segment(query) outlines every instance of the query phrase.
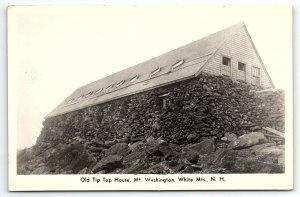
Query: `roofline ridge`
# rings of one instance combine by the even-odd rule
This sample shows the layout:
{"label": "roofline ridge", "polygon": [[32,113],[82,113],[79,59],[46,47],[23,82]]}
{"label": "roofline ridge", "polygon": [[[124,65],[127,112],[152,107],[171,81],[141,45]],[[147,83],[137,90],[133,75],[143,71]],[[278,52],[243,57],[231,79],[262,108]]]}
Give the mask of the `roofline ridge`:
{"label": "roofline ridge", "polygon": [[123,69],[114,73],[108,75],[104,77],[89,83],[82,86],[76,89],[76,91],[80,89],[93,84],[97,82],[106,78],[108,78],[119,73],[131,68],[145,63],[153,60],[164,55],[185,47],[191,44],[199,42],[202,40],[206,39],[211,36],[215,35],[228,30],[237,26],[240,25],[244,24],[244,22],[239,22],[239,23],[232,25],[231,26],[218,31],[207,35],[201,38],[194,41],[192,41],[181,46],[171,50],[163,53],[157,56],[151,58],[145,61],[143,61],[134,65]]}

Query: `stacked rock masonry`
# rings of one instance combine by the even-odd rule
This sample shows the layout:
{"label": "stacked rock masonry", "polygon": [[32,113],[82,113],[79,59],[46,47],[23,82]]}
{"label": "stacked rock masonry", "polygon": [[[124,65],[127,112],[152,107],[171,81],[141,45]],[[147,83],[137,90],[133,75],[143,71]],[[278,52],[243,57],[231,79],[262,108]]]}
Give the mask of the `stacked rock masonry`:
{"label": "stacked rock masonry", "polygon": [[[261,91],[256,87],[243,83],[233,81],[229,78],[222,76],[215,76],[202,73],[198,77],[118,99],[47,119],[43,122],[44,126],[33,151],[41,153],[49,148],[61,145],[82,144],[86,149],[88,153],[77,152],[73,154],[91,154],[93,158],[86,157],[88,162],[85,166],[87,167],[107,156],[108,152],[103,150],[117,143],[122,143],[110,151],[121,151],[124,156],[130,152],[125,146],[143,142],[150,138],[162,140],[168,144],[181,148],[186,145],[198,143],[212,138],[217,149],[222,147],[221,139],[228,134],[239,136],[250,132],[261,131],[262,127],[269,127],[284,132],[284,96],[282,91]],[[116,165],[125,162],[116,156]],[[54,153],[48,155],[48,160],[53,159]],[[99,169],[105,169],[104,164],[100,165]],[[161,150],[163,152],[168,152],[167,148]],[[72,173],[78,173],[78,169]]]}
{"label": "stacked rock masonry", "polygon": [[[77,136],[81,139],[88,141],[101,141],[124,140],[129,142],[133,142],[147,139],[149,136],[160,137],[168,142],[173,142],[180,144],[203,137],[215,137],[220,138],[226,132],[230,132],[241,135],[250,130],[257,130],[264,126],[274,127],[284,132],[284,118],[283,99],[282,92],[261,93],[257,94],[251,90],[251,86],[241,83],[234,83],[231,79],[218,76],[213,76],[202,74],[198,78],[192,79],[127,97],[55,117],[47,119],[44,123],[44,127],[38,140],[38,144],[43,142],[52,143],[68,143]],[[192,134],[194,136],[192,139],[188,138]],[[159,96],[169,94],[163,98]],[[167,104],[164,103],[164,99],[167,100]]]}

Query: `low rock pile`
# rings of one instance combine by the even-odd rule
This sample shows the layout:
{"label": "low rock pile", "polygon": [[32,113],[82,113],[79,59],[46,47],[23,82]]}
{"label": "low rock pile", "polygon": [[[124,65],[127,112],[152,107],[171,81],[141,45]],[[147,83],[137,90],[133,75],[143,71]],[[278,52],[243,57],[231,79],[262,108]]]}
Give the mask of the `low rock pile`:
{"label": "low rock pile", "polygon": [[[284,172],[284,146],[279,146],[274,143],[268,141],[261,132],[254,132],[238,137],[231,133],[226,134],[230,138],[224,137],[220,142],[213,138],[204,140],[198,143],[181,146],[173,143],[168,143],[161,139],[150,137],[145,141],[139,141],[132,144],[118,143],[107,145],[100,143],[96,143],[90,144],[86,142],[84,144],[78,143],[70,145],[60,145],[50,148],[50,156],[46,151],[39,156],[35,156],[28,162],[23,163],[18,168],[20,174],[116,174],[120,173],[127,174],[151,174],[194,173],[279,173]],[[93,156],[96,151],[98,156],[103,155],[97,159]],[[222,149],[217,145],[222,143]],[[22,153],[23,157],[26,153]]]}
{"label": "low rock pile", "polygon": [[[122,98],[55,117],[46,119],[43,128],[36,145],[29,149],[21,151],[18,155],[18,174],[36,173],[117,173],[183,173],[202,172],[206,173],[220,171],[235,173],[236,172],[259,172],[263,171],[282,172],[283,168],[281,163],[277,161],[282,155],[284,140],[280,139],[266,138],[267,134],[261,132],[263,127],[269,127],[284,132],[284,97],[282,91],[269,91],[259,92],[253,91],[253,87],[243,83],[237,83],[226,77],[203,74],[199,77],[145,92]],[[265,170],[256,167],[264,162],[273,166]],[[257,165],[252,164],[256,159],[260,159]],[[261,150],[268,149],[267,153]],[[253,169],[247,168],[254,165]],[[274,159],[270,162],[270,157]]]}

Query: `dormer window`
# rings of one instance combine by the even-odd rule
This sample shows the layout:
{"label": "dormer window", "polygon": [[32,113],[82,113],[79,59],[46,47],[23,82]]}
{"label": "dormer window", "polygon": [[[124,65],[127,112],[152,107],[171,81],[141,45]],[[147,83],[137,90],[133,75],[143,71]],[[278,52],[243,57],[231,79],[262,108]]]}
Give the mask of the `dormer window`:
{"label": "dormer window", "polygon": [[67,103],[72,103],[70,102],[74,101],[74,98],[70,99]]}
{"label": "dormer window", "polygon": [[154,76],[156,74],[160,71],[161,71],[161,68],[160,67],[155,70],[151,72],[150,77]]}
{"label": "dormer window", "polygon": [[87,97],[93,94],[93,91],[92,91],[86,95],[84,96]]}
{"label": "dormer window", "polygon": [[113,87],[113,85],[111,85],[109,86],[105,89],[107,91]]}
{"label": "dormer window", "polygon": [[130,79],[130,81],[131,83],[137,80],[139,76],[137,74],[136,76]]}
{"label": "dormer window", "polygon": [[78,97],[78,100],[82,99],[84,96],[85,95],[80,95],[82,96]]}
{"label": "dormer window", "polygon": [[118,87],[122,85],[122,83],[123,85],[125,81],[123,80],[117,84],[116,87]]}
{"label": "dormer window", "polygon": [[173,70],[177,68],[183,64],[184,62],[185,61],[181,60],[179,61],[172,66],[172,70]]}
{"label": "dormer window", "polygon": [[96,94],[100,93],[103,89],[104,88],[102,88],[98,89],[95,93]]}

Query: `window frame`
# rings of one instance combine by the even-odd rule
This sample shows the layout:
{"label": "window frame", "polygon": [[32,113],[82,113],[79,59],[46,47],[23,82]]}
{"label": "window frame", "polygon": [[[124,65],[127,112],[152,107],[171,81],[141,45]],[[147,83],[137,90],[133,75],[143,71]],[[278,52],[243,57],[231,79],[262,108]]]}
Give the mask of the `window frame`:
{"label": "window frame", "polygon": [[150,73],[150,77],[152,77],[158,73],[162,70],[161,67],[159,67]]}
{"label": "window frame", "polygon": [[179,67],[183,64],[184,64],[184,60],[182,59],[180,60],[174,64],[172,66],[172,70],[171,68],[172,71]]}
{"label": "window frame", "polygon": [[[221,75],[231,77],[232,75],[232,58],[226,55],[221,54]],[[231,65],[227,65],[223,64],[223,58],[226,58],[230,60],[229,63]],[[223,69],[227,67],[229,67],[229,71],[228,71],[225,69]],[[229,75],[227,74],[228,72],[229,74]]]}
{"label": "window frame", "polygon": [[103,88],[99,88],[96,92],[95,90],[95,94],[98,94],[103,91]]}
{"label": "window frame", "polygon": [[106,91],[110,90],[113,86],[113,84],[108,86],[105,88],[105,92]]}
{"label": "window frame", "polygon": [[93,94],[95,92],[92,91],[90,92],[84,96],[85,98]]}
{"label": "window frame", "polygon": [[123,80],[119,82],[116,86],[117,87],[122,86],[125,82],[125,80]]}
{"label": "window frame", "polygon": [[[252,66],[252,71],[251,75],[252,79],[252,84],[256,86],[260,86],[261,82],[261,73],[260,69],[261,71],[260,67],[254,66]],[[259,72],[254,72],[257,71]]]}
{"label": "window frame", "polygon": [[[246,82],[247,78],[247,64],[242,61],[237,61],[237,68],[236,75],[237,75],[236,77],[238,81]],[[240,64],[243,64],[244,66],[244,70],[240,70],[239,67]],[[244,74],[241,74],[242,73]]]}
{"label": "window frame", "polygon": [[139,75],[136,75],[129,80],[130,82],[131,83],[132,83],[138,79],[139,77]]}

